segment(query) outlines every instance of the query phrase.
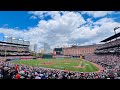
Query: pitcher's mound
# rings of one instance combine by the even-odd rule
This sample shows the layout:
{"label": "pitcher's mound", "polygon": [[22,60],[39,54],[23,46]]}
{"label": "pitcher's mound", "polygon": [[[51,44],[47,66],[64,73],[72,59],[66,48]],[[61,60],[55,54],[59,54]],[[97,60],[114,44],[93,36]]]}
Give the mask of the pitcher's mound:
{"label": "pitcher's mound", "polygon": [[52,65],[54,63],[52,62],[46,62],[42,63],[42,65]]}

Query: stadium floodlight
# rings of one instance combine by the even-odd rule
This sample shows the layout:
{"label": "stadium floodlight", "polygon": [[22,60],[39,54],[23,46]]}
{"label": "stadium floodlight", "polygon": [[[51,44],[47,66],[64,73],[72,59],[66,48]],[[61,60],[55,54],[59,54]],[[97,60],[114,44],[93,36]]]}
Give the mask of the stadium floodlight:
{"label": "stadium floodlight", "polygon": [[23,39],[19,39],[19,41],[23,41],[22,44],[24,44],[24,40]]}
{"label": "stadium floodlight", "polygon": [[113,29],[115,30],[117,29],[120,28],[120,26],[116,27]]}
{"label": "stadium floodlight", "polygon": [[17,45],[18,43],[18,39],[16,38],[12,38],[14,42],[15,43],[14,39],[15,40],[16,40]]}
{"label": "stadium floodlight", "polygon": [[8,38],[8,36],[3,36],[6,38]]}
{"label": "stadium floodlight", "polygon": [[22,40],[24,39],[20,39],[18,40]]}
{"label": "stadium floodlight", "polygon": [[114,32],[116,36],[116,31],[119,27],[120,29],[120,26],[118,26],[114,28]]}
{"label": "stadium floodlight", "polygon": [[30,45],[30,41],[28,41],[28,45]]}
{"label": "stadium floodlight", "polygon": [[3,38],[3,42],[6,37],[7,40],[8,36],[4,36]]}
{"label": "stadium floodlight", "polygon": [[9,37],[7,41],[12,43],[13,38],[11,37]]}
{"label": "stadium floodlight", "polygon": [[13,38],[11,39],[15,39],[17,38]]}
{"label": "stadium floodlight", "polygon": [[78,46],[78,43],[75,44]]}
{"label": "stadium floodlight", "polygon": [[[115,26],[114,30],[115,36],[116,34],[116,30],[120,28],[120,25],[116,27]],[[117,41],[117,38],[116,39]]]}

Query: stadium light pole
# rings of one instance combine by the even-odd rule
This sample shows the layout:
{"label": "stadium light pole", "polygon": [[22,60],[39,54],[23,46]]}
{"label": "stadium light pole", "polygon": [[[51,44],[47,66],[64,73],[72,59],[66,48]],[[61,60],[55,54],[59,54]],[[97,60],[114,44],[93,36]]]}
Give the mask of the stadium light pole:
{"label": "stadium light pole", "polygon": [[[5,59],[6,61],[6,56],[7,50],[5,48]],[[5,38],[8,38],[8,36],[4,36],[3,38],[3,42]]]}
{"label": "stadium light pole", "polygon": [[[18,39],[18,41],[22,41],[22,39]],[[18,44],[17,47],[18,49]],[[19,53],[19,48],[18,51]],[[19,42],[19,44],[20,44],[20,43]]]}
{"label": "stadium light pole", "polygon": [[7,40],[8,36],[4,36],[4,37],[3,41],[6,37]]}
{"label": "stadium light pole", "polygon": [[13,38],[11,37],[10,36],[11,42],[12,43],[13,42]]}
{"label": "stadium light pole", "polygon": [[[114,29],[115,36],[116,34],[116,30],[120,28],[120,26],[116,27]],[[117,38],[116,39],[117,41]]]}
{"label": "stadium light pole", "polygon": [[19,39],[19,41],[22,41],[24,39]]}
{"label": "stadium light pole", "polygon": [[15,38],[11,38],[13,39],[12,41],[13,43],[13,40],[17,39]]}
{"label": "stadium light pole", "polygon": [[2,40],[4,43],[4,37],[3,35],[3,40]]}
{"label": "stadium light pole", "polygon": [[116,30],[120,28],[120,26],[116,27],[114,29],[115,36],[116,34]]}
{"label": "stadium light pole", "polygon": [[15,39],[17,40],[16,43],[18,44],[19,39],[17,38]]}
{"label": "stadium light pole", "polygon": [[21,41],[23,39],[18,39],[18,41]]}
{"label": "stadium light pole", "polygon": [[[5,59],[6,61],[6,56],[7,50],[5,48]],[[4,36],[4,38],[8,38],[8,36]]]}

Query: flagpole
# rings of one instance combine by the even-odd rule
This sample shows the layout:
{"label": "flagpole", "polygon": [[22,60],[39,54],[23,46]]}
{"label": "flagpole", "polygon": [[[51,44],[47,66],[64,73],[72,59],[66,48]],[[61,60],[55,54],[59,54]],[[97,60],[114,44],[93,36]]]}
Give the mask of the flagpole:
{"label": "flagpole", "polygon": [[6,54],[7,50],[5,48],[5,62],[6,60]]}

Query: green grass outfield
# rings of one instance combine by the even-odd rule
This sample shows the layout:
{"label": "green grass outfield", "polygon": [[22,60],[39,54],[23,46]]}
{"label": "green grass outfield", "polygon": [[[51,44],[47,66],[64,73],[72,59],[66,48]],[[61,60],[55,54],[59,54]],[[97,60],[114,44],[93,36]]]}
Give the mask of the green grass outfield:
{"label": "green grass outfield", "polygon": [[30,66],[41,67],[50,68],[64,70],[74,71],[85,72],[94,72],[100,70],[98,68],[91,63],[87,61],[82,59],[82,63],[84,67],[85,68],[76,68],[73,66],[78,66],[80,63],[80,59],[43,59],[39,60],[26,60],[12,61],[13,63],[18,64],[26,65]]}

